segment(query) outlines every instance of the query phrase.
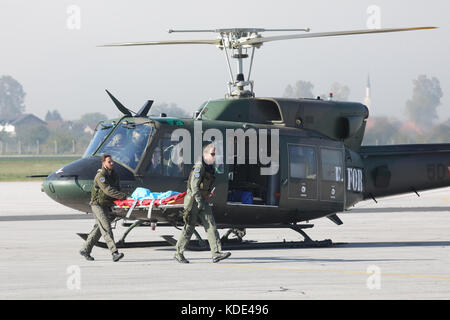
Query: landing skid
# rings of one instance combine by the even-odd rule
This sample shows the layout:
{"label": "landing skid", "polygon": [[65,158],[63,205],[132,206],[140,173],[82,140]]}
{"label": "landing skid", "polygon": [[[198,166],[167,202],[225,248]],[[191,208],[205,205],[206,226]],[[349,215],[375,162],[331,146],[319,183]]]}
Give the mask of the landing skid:
{"label": "landing skid", "polygon": [[[304,248],[323,247],[327,247],[332,246],[332,240],[314,241],[311,242],[307,241],[294,241],[272,242],[266,242],[246,241],[231,240],[228,242],[222,243],[222,250],[242,250],[265,249],[271,249],[294,248]],[[198,240],[191,240],[187,246],[186,249],[190,251],[210,251],[209,245],[207,240],[202,240],[206,245],[202,246]],[[167,236],[162,236],[170,245],[175,246],[178,241],[171,236],[165,235]]]}
{"label": "landing skid", "polygon": [[[119,241],[115,243],[118,249],[123,248],[137,248],[156,247],[165,247],[172,246],[166,242],[168,241],[150,241],[130,242]],[[100,241],[94,246],[98,247],[107,249],[107,247],[106,243]],[[84,240],[87,240],[88,234],[82,233],[77,233],[78,236]]]}
{"label": "landing skid", "polygon": [[[315,225],[309,224],[291,224],[280,226],[279,227],[289,228],[299,233],[304,237],[304,241],[263,242],[259,242],[250,240],[242,240],[246,233],[244,229],[229,229],[221,239],[222,249],[225,250],[241,250],[264,249],[300,248],[329,247],[333,245],[332,240],[326,239],[327,240],[317,241],[313,240],[302,230],[305,229],[311,228]],[[210,248],[207,240],[201,239],[199,234],[195,232],[196,237],[200,240],[191,240],[186,247],[187,250],[196,251],[205,251],[210,250]],[[161,236],[174,247],[177,241],[173,236],[166,236]],[[231,239],[227,238],[230,234],[234,234],[237,238]]]}
{"label": "landing skid", "polygon": [[[241,250],[264,249],[300,248],[329,247],[333,245],[332,241],[328,239],[319,241],[312,240],[303,230],[304,229],[312,228],[313,224],[291,224],[287,225],[279,225],[276,227],[289,228],[299,233],[304,237],[303,241],[262,242],[242,239],[245,234],[245,229],[231,229],[221,238],[222,250]],[[152,241],[130,242],[125,242],[125,238],[131,230],[140,224],[133,224],[116,244],[116,248],[134,248],[157,247],[161,247],[176,246],[177,240],[171,235],[165,235],[161,237],[166,241]],[[194,233],[198,240],[191,240],[185,249],[192,251],[208,251],[210,250],[208,241],[201,238],[199,234],[195,231]],[[102,248],[107,248],[106,243],[99,241],[95,246]],[[76,234],[84,240],[87,240],[88,234],[82,233],[78,233]],[[227,237],[231,234],[235,234],[237,238],[230,239]]]}

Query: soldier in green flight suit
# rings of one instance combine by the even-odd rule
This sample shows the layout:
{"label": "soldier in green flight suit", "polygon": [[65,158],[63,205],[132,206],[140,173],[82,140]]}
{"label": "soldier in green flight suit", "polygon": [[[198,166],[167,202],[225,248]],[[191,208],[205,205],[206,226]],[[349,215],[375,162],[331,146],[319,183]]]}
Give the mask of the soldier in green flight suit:
{"label": "soldier in green flight suit", "polygon": [[188,179],[187,190],[184,202],[184,220],[185,224],[181,235],[176,245],[176,250],[175,259],[181,263],[190,263],[184,256],[184,251],[195,229],[197,221],[200,220],[206,231],[214,263],[227,258],[232,254],[228,252],[222,253],[220,240],[213,215],[211,209],[207,200],[210,195],[215,178],[215,170],[214,166],[215,160],[215,149],[214,144],[208,144],[203,149],[203,160],[198,161],[193,167]]}
{"label": "soldier in green flight suit", "polygon": [[116,172],[113,169],[114,163],[110,155],[105,154],[101,156],[102,164],[102,168],[99,169],[94,179],[94,184],[92,189],[91,200],[90,204],[96,221],[93,229],[89,235],[83,248],[81,249],[80,254],[90,261],[95,260],[90,254],[94,245],[98,242],[102,235],[109,249],[112,253],[112,258],[115,263],[125,256],[123,253],[119,253],[116,247],[111,228],[111,223],[112,219],[109,215],[111,208],[114,204],[113,201],[117,199],[122,200],[127,199],[127,194],[120,191],[120,179]]}

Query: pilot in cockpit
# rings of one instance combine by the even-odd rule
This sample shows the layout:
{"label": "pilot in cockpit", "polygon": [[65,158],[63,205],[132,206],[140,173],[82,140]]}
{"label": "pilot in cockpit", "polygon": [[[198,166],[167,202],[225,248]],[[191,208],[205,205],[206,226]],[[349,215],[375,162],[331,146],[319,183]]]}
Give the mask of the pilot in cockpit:
{"label": "pilot in cockpit", "polygon": [[126,164],[129,164],[130,158],[128,154],[125,149],[128,145],[127,140],[124,134],[122,133],[117,133],[112,137],[110,141],[107,145],[104,151],[110,153],[112,157],[116,160],[118,160]]}
{"label": "pilot in cockpit", "polygon": [[182,145],[183,144],[180,143],[169,146],[166,150],[168,160],[164,159],[165,163],[165,175],[168,176],[179,177],[183,176],[183,170],[184,166],[183,157],[183,152]]}
{"label": "pilot in cockpit", "polygon": [[130,153],[131,158],[130,161],[130,166],[134,168],[135,168],[140,160],[141,157],[145,147],[146,141],[144,134],[137,130],[134,130],[132,134],[130,148],[131,148]]}
{"label": "pilot in cockpit", "polygon": [[125,145],[125,140],[122,134],[121,133],[117,133],[116,135],[112,137],[111,141],[109,142],[108,147],[119,148],[123,148]]}
{"label": "pilot in cockpit", "polygon": [[152,173],[161,174],[161,149],[158,145],[154,150],[152,154],[151,162],[149,168],[149,172]]}

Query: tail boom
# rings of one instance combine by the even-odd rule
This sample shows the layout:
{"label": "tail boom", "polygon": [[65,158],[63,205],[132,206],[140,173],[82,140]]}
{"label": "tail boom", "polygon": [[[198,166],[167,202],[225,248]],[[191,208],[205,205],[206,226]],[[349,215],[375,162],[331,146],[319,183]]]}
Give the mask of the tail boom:
{"label": "tail boom", "polygon": [[370,146],[362,147],[360,153],[363,161],[365,174],[365,187],[364,198],[379,197],[431,189],[450,186],[450,144],[434,144],[422,145],[419,144],[415,145]]}

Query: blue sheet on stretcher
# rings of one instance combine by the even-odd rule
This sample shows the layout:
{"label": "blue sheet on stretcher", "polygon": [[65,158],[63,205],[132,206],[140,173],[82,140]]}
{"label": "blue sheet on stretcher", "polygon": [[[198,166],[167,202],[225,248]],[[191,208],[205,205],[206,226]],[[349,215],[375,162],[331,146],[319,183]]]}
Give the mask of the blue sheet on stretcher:
{"label": "blue sheet on stretcher", "polygon": [[181,193],[173,191],[161,192],[152,192],[148,189],[139,187],[135,189],[135,190],[131,196],[132,200],[139,200],[158,199],[162,199],[175,195],[179,194]]}

